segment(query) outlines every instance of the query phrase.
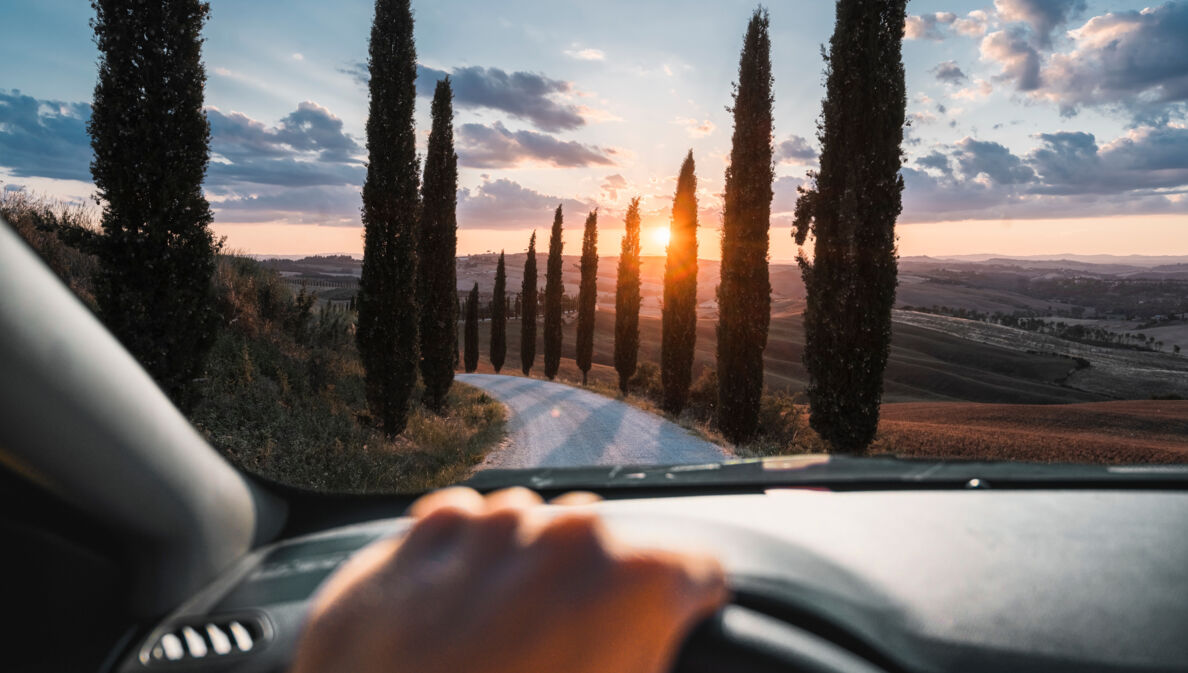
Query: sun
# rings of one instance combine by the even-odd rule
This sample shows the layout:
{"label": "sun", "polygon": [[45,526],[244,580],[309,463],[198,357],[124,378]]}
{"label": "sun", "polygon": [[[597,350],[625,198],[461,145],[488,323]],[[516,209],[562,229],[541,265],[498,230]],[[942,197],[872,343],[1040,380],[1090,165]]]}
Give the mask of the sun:
{"label": "sun", "polygon": [[651,233],[652,240],[662,248],[666,248],[670,239],[670,230],[668,226],[654,227]]}

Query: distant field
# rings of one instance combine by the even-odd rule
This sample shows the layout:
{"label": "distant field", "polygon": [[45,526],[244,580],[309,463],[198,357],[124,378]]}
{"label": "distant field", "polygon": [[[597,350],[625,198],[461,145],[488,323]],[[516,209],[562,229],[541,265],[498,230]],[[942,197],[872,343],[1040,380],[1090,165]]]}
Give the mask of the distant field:
{"label": "distant field", "polygon": [[879,450],[903,456],[1051,462],[1082,462],[1106,464],[1188,462],[1188,401],[1141,400],[1059,405],[1019,405],[952,403],[919,403],[885,404],[882,409]]}
{"label": "distant field", "polygon": [[1047,356],[1059,359],[1058,354],[1088,361],[1089,366],[1071,371],[1062,381],[1068,388],[1104,398],[1141,399],[1156,395],[1173,394],[1188,398],[1188,358],[1163,352],[1141,351],[1088,345],[1000,325],[952,317],[896,310],[893,316],[898,330],[904,325],[945,335],[970,344],[979,344],[1025,354],[1030,351],[1055,354]]}
{"label": "distant field", "polygon": [[[958,401],[1044,404],[1106,400],[1106,396],[1073,389],[1059,383],[1075,370],[1075,363],[1067,358],[1031,353],[973,341],[939,331],[896,322],[885,384],[885,399],[889,402],[929,401]],[[772,318],[765,358],[767,385],[799,392],[807,385],[808,377],[801,361],[804,341],[800,315]],[[593,362],[609,367],[609,375],[613,380],[613,312],[597,311]],[[713,366],[716,358],[715,320],[699,320],[694,377],[704,367]],[[659,362],[660,319],[642,316],[640,361]],[[519,320],[508,322],[507,368],[519,370]],[[565,326],[562,356],[568,359],[574,358],[575,327],[571,322]],[[480,323],[480,361],[488,362],[489,322]],[[537,370],[542,367],[543,348],[538,329]]]}

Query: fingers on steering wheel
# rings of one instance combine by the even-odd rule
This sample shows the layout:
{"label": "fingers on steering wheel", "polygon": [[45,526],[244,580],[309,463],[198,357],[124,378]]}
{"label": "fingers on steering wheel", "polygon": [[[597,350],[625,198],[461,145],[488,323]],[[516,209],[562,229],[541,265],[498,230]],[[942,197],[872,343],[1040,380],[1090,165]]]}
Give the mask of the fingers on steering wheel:
{"label": "fingers on steering wheel", "polygon": [[444,553],[444,548],[451,546],[476,517],[484,511],[485,503],[478,493],[468,488],[454,487],[431,493],[418,499],[409,509],[408,513],[414,520],[413,526],[399,545],[405,555],[436,554]]}
{"label": "fingers on steering wheel", "polygon": [[432,513],[442,509],[454,509],[466,514],[475,515],[482,513],[486,508],[484,498],[471,488],[455,486],[432,492],[421,497],[412,504],[407,513],[411,517],[418,520],[426,517]]}
{"label": "fingers on steering wheel", "polygon": [[520,487],[512,487],[493,492],[487,495],[485,499],[487,512],[494,512],[506,509],[527,509],[542,504],[543,500],[538,494],[526,488]]}
{"label": "fingers on steering wheel", "polygon": [[583,491],[572,491],[556,497],[549,501],[549,505],[568,506],[577,506],[593,504],[602,501],[601,497],[594,493]]}

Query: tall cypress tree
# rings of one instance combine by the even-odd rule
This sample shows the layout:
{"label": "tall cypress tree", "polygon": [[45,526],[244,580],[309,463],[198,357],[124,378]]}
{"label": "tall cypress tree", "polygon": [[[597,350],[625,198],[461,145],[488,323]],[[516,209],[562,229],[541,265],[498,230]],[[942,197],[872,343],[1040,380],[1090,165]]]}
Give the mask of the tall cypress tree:
{"label": "tall cypress tree", "polygon": [[662,407],[670,413],[679,414],[687,400],[691,383],[697,320],[697,209],[695,164],[691,149],[681,166],[674,198],[665,269],[662,314],[661,373],[663,393]]}
{"label": "tall cypress tree", "polygon": [[89,241],[101,264],[96,279],[96,296],[104,322],[174,401],[184,407],[195,401],[191,381],[201,375],[217,326],[213,285],[216,245],[209,226],[213,216],[201,189],[209,157],[209,125],[202,108],[205,73],[201,60],[201,31],[210,6],[197,0],[178,0],[162,3],[134,3],[127,0],[97,0],[91,3],[96,15],[92,25],[100,55],[89,130],[94,157],[90,167],[102,209],[102,234]]}
{"label": "tall cypress tree", "polygon": [[521,364],[523,375],[528,376],[534,363],[536,350],[537,307],[536,303],[537,289],[537,271],[535,245],[536,237],[535,230],[531,236],[525,263],[521,292]]}
{"label": "tall cypress tree", "polygon": [[826,68],[826,89],[818,135],[822,151],[813,187],[803,190],[796,207],[793,236],[801,246],[810,232],[815,236],[815,248],[811,263],[802,253],[799,260],[807,292],[804,362],[809,373],[810,423],[838,451],[857,452],[864,450],[877,431],[884,371],[890,347],[891,315],[897,279],[897,257],[894,226],[902,207],[901,147],[905,118],[906,96],[901,50],[907,0],[839,0]]}
{"label": "tall cypress tree", "polygon": [[582,373],[582,385],[586,384],[592,360],[597,291],[597,268],[598,264],[597,241],[597,208],[588,215],[585,225],[580,266],[580,284],[579,288],[576,345],[576,358],[577,364]]}
{"label": "tall cypress tree", "polygon": [[626,395],[629,379],[635,374],[639,347],[639,312],[641,300],[640,289],[640,230],[639,197],[630,201],[625,220],[626,232],[623,238],[618,266],[616,293],[614,362],[621,392]]}
{"label": "tall cypress tree", "polygon": [[431,109],[432,123],[425,163],[418,243],[418,297],[420,304],[420,371],[424,386],[424,402],[431,410],[442,411],[453,380],[457,348],[456,229],[457,157],[454,150],[453,135],[452,92],[450,81],[448,77],[437,83]]}
{"label": "tall cypress tree", "polygon": [[369,45],[370,101],[366,130],[369,159],[363,191],[364,256],[359,294],[359,312],[356,339],[365,372],[366,395],[373,415],[379,419],[387,436],[399,434],[406,426],[409,401],[416,382],[418,314],[416,296],[416,240],[419,203],[419,173],[414,118],[416,63],[412,15],[408,0],[377,0]]}
{"label": "tall cypress tree", "polygon": [[468,295],[465,311],[464,338],[464,368],[467,373],[474,372],[477,368],[479,356],[478,337],[478,305],[479,301],[477,281]]}
{"label": "tall cypress tree", "polygon": [[502,250],[498,260],[495,278],[491,314],[490,359],[495,373],[499,373],[504,363],[506,354],[506,328],[507,312],[505,256]]}
{"label": "tall cypress tree", "polygon": [[772,149],[772,81],[767,11],[761,8],[755,10],[747,29],[740,59],[738,81],[733,105],[734,127],[730,164],[726,170],[723,216],[721,274],[718,290],[719,320],[717,331],[718,427],[727,439],[738,443],[752,437],[757,429],[764,370],[763,358],[770,318],[770,289],[768,262],[769,225],[773,178]]}
{"label": "tall cypress tree", "polygon": [[562,298],[564,289],[562,279],[562,250],[563,246],[562,233],[562,208],[560,204],[556,209],[550,237],[549,254],[547,259],[544,307],[544,356],[545,376],[551,380],[555,377],[559,369],[563,336],[562,327]]}

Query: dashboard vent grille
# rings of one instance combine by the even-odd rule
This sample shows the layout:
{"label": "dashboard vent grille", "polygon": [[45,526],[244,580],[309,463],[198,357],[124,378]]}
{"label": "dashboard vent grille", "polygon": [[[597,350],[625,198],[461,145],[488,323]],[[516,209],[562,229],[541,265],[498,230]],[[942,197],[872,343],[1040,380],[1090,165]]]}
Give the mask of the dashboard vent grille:
{"label": "dashboard vent grille", "polygon": [[262,646],[271,634],[266,622],[261,617],[253,615],[241,615],[232,617],[220,617],[182,621],[155,631],[140,653],[140,662],[145,665],[164,665],[248,653]]}

